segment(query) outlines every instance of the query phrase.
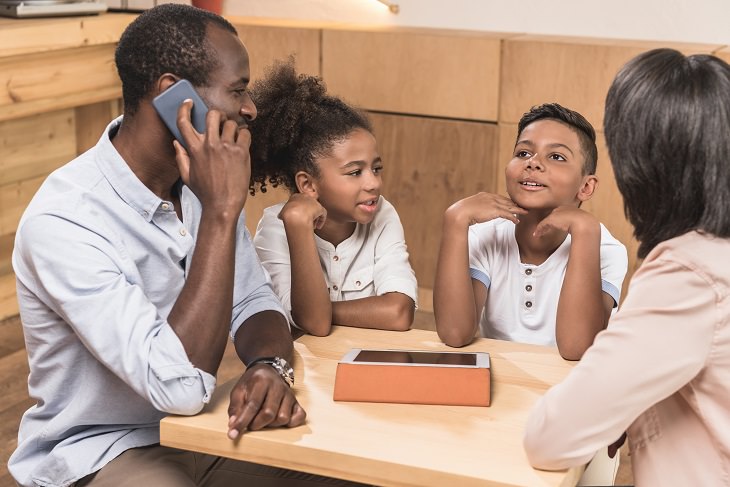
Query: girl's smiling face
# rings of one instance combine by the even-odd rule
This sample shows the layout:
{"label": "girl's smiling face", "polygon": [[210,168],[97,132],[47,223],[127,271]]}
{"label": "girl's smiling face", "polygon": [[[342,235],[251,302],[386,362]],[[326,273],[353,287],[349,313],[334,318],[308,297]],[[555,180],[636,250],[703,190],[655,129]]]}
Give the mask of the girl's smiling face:
{"label": "girl's smiling face", "polygon": [[353,229],[355,223],[367,224],[373,220],[377,209],[381,190],[383,165],[377,150],[376,138],[366,130],[358,128],[349,133],[347,137],[334,143],[327,155],[315,159],[320,173],[312,181],[318,201],[327,211],[327,220],[325,224],[351,224]]}

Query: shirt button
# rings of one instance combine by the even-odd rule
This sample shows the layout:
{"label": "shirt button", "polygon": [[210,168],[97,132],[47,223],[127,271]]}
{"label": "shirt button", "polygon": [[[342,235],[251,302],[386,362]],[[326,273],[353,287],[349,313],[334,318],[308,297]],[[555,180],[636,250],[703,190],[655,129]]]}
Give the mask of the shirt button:
{"label": "shirt button", "polygon": [[337,285],[333,285],[333,289],[336,291],[338,290],[338,286]]}
{"label": "shirt button", "polygon": [[168,210],[169,208],[169,204],[167,203],[163,203],[161,206],[163,210]]}
{"label": "shirt button", "polygon": [[355,285],[359,287],[361,284],[361,280],[360,282],[359,280],[355,282]]}
{"label": "shirt button", "polygon": [[339,260],[339,256],[335,255],[333,258],[334,261],[338,261]]}
{"label": "shirt button", "polygon": [[531,284],[530,286],[529,284],[525,286],[526,291],[531,292],[533,288]]}
{"label": "shirt button", "polygon": [[532,269],[526,269],[525,272],[526,275],[531,275],[532,273]]}
{"label": "shirt button", "polygon": [[187,231],[184,227],[180,229],[179,232],[181,236],[185,236],[187,235]]}
{"label": "shirt button", "polygon": [[533,303],[531,301],[527,301],[526,300],[525,305],[527,308],[531,308]]}

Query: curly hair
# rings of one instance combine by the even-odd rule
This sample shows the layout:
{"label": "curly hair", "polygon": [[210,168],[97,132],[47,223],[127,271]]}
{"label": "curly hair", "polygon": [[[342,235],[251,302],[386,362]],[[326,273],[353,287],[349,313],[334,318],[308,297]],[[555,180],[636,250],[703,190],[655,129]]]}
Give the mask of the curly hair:
{"label": "curly hair", "polygon": [[125,115],[131,116],[135,114],[141,102],[152,90],[155,83],[163,73],[171,73],[188,80],[195,86],[207,86],[209,74],[220,65],[213,49],[207,40],[206,31],[209,24],[213,24],[236,35],[237,31],[228,21],[213,13],[187,5],[177,4],[163,4],[144,12],[127,27],[121,37],[115,52],[115,62],[122,84]]}
{"label": "curly hair", "polygon": [[546,119],[558,121],[568,126],[578,135],[585,160],[583,168],[583,174],[594,175],[597,167],[597,157],[596,135],[593,126],[579,113],[575,111],[564,107],[556,103],[547,103],[542,105],[533,107],[522,116],[518,124],[517,140],[525,128],[536,121]]}
{"label": "curly hair", "polygon": [[339,98],[327,94],[325,84],[320,78],[296,73],[293,57],[285,62],[279,61],[268,69],[264,78],[254,83],[251,90],[251,96],[258,109],[258,116],[250,125],[252,140],[250,151],[252,171],[250,194],[255,194],[257,185],[261,192],[266,192],[267,182],[273,186],[284,185],[291,192],[297,192],[295,174],[303,170],[317,178],[319,173],[315,158],[327,156],[335,143],[345,139],[354,130],[360,128],[372,133],[372,127],[364,112],[347,104]]}

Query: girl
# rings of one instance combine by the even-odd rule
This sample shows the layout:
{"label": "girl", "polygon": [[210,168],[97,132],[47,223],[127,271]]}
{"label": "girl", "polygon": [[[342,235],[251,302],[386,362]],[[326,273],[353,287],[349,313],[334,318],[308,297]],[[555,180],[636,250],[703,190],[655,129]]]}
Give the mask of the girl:
{"label": "girl", "polygon": [[638,255],[645,260],[634,276],[622,307],[564,382],[551,389],[538,403],[526,426],[525,445],[530,462],[538,468],[559,469],[584,464],[596,450],[617,440],[627,428],[635,485],[727,485],[730,468],[730,388],[730,269],[730,170],[730,65],[711,55],[686,56],[669,48],[646,52],[629,62],[616,76],[606,98],[605,135],[617,182],[640,245]]}
{"label": "girl", "polygon": [[282,183],[292,194],[287,202],[266,209],[257,229],[254,241],[258,254],[293,324],[313,335],[324,336],[330,332],[332,323],[351,326],[407,331],[412,323],[417,296],[416,277],[409,263],[402,226],[395,210],[381,195],[383,163],[378,153],[371,126],[364,113],[327,94],[321,80],[315,77],[295,74],[294,63],[276,64],[263,80],[254,85],[251,95],[258,108],[258,119],[251,126],[252,184],[264,191],[268,182],[275,187]]}

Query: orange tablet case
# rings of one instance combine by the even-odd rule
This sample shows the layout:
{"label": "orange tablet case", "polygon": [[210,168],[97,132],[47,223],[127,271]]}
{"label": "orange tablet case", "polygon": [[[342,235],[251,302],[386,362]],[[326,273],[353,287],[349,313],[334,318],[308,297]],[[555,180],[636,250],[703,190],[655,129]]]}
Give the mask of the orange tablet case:
{"label": "orange tablet case", "polygon": [[349,401],[478,406],[490,406],[490,369],[488,360],[487,367],[467,366],[418,365],[395,363],[376,363],[340,361],[337,366],[334,391],[334,401]]}

